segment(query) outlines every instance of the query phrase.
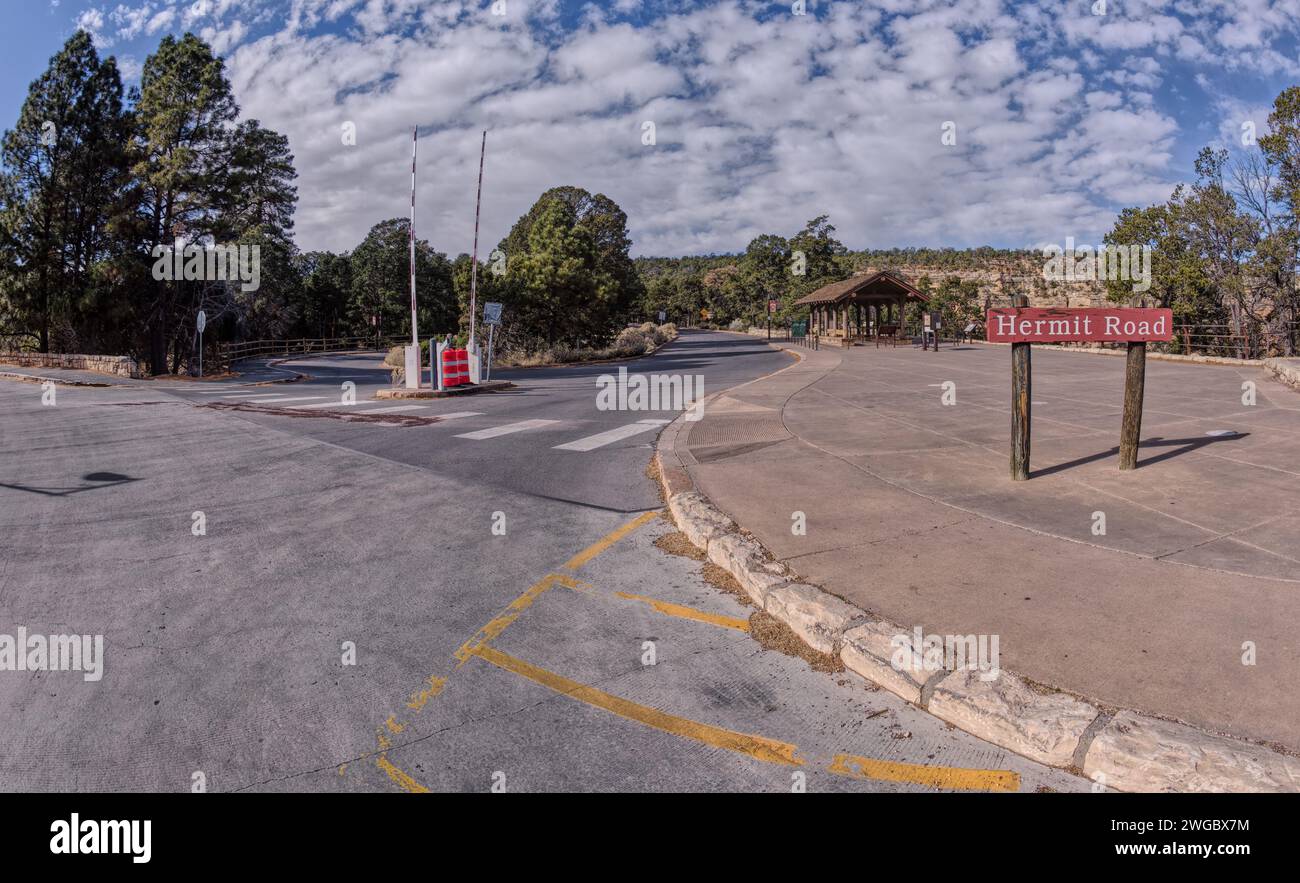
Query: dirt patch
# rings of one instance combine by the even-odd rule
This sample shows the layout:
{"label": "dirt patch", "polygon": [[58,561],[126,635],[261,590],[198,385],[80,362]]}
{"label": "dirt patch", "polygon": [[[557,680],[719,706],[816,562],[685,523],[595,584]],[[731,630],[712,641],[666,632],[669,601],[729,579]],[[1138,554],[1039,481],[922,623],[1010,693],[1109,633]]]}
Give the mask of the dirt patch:
{"label": "dirt patch", "polygon": [[815,671],[836,673],[844,671],[845,667],[842,661],[836,656],[819,652],[805,643],[786,625],[774,617],[762,611],[755,611],[750,618],[750,635],[765,649],[774,650],[785,655],[802,659]]}
{"label": "dirt patch", "polygon": [[653,544],[664,552],[697,561],[702,561],[706,559],[705,553],[689,541],[684,534],[679,531],[673,531],[657,538]]}

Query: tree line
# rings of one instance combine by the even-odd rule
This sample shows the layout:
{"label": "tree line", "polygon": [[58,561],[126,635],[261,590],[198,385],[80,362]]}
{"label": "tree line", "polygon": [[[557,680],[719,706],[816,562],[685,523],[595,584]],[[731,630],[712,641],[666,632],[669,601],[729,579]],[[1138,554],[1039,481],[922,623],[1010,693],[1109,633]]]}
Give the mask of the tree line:
{"label": "tree line", "polygon": [[[1117,246],[1140,245],[1150,249],[1152,286],[1145,296],[1157,305],[1172,309],[1176,323],[1191,326],[1205,344],[1239,356],[1296,354],[1300,305],[1296,271],[1300,256],[1300,87],[1289,87],[1276,98],[1268,120],[1269,134],[1254,138],[1254,123],[1242,124],[1243,150],[1232,156],[1222,148],[1203,147],[1194,163],[1195,181],[1178,185],[1166,203],[1123,209],[1104,241]],[[1134,300],[1132,285],[1122,280],[1107,281],[1108,297],[1119,304]]]}
{"label": "tree line", "polygon": [[[88,32],[73,34],[29,90],[18,120],[0,141],[0,349],[132,355],[146,362],[154,374],[181,372],[197,361],[196,313],[207,313],[206,346],[233,340],[374,336],[376,340],[409,335],[409,221],[382,220],[349,252],[299,251],[292,236],[297,176],[287,139],[254,120],[241,120],[222,59],[198,36],[166,37],[144,63],[139,87],[125,91],[115,58],[101,59]],[[506,309],[505,343],[524,349],[554,344],[604,345],[629,321],[639,321],[642,284],[630,258],[625,213],[609,198],[573,186],[546,191],[479,268],[479,303],[498,299]],[[468,323],[471,258],[463,253],[452,260],[425,240],[416,241],[418,325],[425,334],[464,334]],[[260,265],[256,283],[202,272],[203,256],[231,246],[255,246]]]}

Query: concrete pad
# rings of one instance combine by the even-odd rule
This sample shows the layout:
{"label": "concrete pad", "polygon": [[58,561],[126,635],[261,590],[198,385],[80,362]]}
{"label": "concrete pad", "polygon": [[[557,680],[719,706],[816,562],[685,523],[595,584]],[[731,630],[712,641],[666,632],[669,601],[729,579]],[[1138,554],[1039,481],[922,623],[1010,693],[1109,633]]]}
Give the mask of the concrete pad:
{"label": "concrete pad", "polygon": [[[743,401],[762,390],[768,400],[787,399],[782,420],[794,438],[756,450],[743,449],[687,467],[699,490],[805,579],[886,620],[923,624],[928,632],[1001,635],[1003,667],[1110,706],[1146,709],[1215,731],[1300,747],[1300,698],[1290,686],[1300,663],[1300,645],[1284,624],[1300,620],[1300,529],[1300,470],[1294,466],[1295,440],[1300,438],[1300,395],[1279,385],[1263,388],[1254,407],[1241,406],[1241,382],[1261,376],[1258,370],[1159,362],[1148,366],[1146,425],[1151,430],[1134,472],[1120,473],[1110,448],[1116,444],[1123,361],[1073,353],[1034,351],[1035,417],[1034,479],[1014,484],[1007,476],[1009,353],[994,348],[933,352],[856,348],[821,366],[824,377],[763,379],[732,394]],[[936,406],[939,382],[957,382],[958,406]],[[806,513],[807,535],[791,534],[791,513]],[[1242,436],[1207,441],[1206,431],[1237,428]],[[1092,533],[1093,511],[1106,512],[1107,533]],[[1259,650],[1254,666],[1241,664],[1246,641]]]}

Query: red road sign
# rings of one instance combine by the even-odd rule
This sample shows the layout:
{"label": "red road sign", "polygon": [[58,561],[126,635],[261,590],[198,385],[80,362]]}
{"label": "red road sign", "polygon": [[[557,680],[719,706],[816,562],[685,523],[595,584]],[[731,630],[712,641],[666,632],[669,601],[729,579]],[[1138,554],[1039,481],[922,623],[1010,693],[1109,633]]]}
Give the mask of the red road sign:
{"label": "red road sign", "polygon": [[987,340],[991,342],[1109,342],[1168,341],[1173,339],[1172,310],[1153,308],[997,308],[987,312]]}
{"label": "red road sign", "polygon": [[778,305],[776,299],[771,299],[773,300],[769,300],[768,307],[768,312],[771,314],[775,314],[777,310]]}

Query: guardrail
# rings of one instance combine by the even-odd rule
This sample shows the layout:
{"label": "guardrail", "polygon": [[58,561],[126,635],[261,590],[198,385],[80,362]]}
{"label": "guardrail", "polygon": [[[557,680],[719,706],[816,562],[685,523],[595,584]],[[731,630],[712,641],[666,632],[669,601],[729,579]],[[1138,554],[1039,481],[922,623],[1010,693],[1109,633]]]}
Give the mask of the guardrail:
{"label": "guardrail", "polygon": [[405,342],[408,338],[391,336],[379,338],[370,337],[270,340],[246,341],[219,345],[217,349],[220,357],[224,363],[229,364],[242,359],[267,356],[384,349]]}
{"label": "guardrail", "polygon": [[[1181,355],[1197,355],[1243,359],[1255,359],[1296,354],[1300,349],[1300,323],[1292,322],[1268,328],[1259,325],[1249,326],[1241,333],[1228,324],[1174,324],[1173,329],[1173,340],[1168,342],[1153,342],[1148,344],[1148,351]],[[1082,344],[1078,346],[1118,348],[1123,344]]]}

